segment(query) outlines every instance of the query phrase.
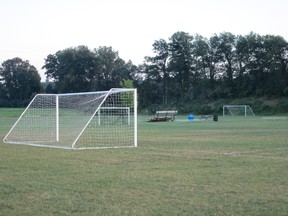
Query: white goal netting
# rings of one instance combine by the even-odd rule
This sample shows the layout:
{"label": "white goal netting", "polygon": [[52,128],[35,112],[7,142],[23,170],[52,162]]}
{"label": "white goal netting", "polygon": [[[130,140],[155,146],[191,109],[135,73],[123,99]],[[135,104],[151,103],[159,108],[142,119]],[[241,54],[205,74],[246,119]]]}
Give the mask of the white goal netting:
{"label": "white goal netting", "polygon": [[224,105],[223,108],[223,116],[255,116],[255,115],[252,109],[249,105]]}
{"label": "white goal netting", "polygon": [[73,149],[108,148],[137,146],[137,94],[136,89],[112,89],[109,91],[63,94],[37,94],[34,98],[5,137],[3,142],[14,144],[22,144],[49,147]]}

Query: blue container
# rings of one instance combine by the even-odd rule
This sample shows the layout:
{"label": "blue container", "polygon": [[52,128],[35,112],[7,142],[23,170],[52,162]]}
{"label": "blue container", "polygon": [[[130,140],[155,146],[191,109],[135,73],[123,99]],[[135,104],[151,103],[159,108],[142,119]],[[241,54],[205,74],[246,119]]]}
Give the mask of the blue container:
{"label": "blue container", "polygon": [[195,118],[194,115],[190,114],[188,116],[188,121],[194,121]]}

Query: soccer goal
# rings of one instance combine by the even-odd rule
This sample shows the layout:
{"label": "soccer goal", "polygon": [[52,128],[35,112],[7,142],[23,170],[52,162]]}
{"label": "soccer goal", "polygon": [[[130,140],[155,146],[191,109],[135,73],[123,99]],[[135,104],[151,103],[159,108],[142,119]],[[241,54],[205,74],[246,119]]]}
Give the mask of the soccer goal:
{"label": "soccer goal", "polygon": [[224,105],[223,108],[223,116],[255,116],[255,115],[252,109],[249,105]]}
{"label": "soccer goal", "polygon": [[89,92],[81,93],[55,94],[37,94],[30,103],[5,137],[4,143],[19,144],[47,147],[70,149],[88,149],[107,148],[130,147],[137,147],[137,89],[112,89],[108,91]]}

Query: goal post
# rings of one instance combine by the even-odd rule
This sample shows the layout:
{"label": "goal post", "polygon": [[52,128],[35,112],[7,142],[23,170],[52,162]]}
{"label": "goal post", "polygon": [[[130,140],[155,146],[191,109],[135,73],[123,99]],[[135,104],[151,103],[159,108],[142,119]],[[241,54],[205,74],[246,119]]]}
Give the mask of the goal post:
{"label": "goal post", "polygon": [[223,108],[223,116],[255,116],[255,115],[252,109],[249,105],[224,105]]}
{"label": "goal post", "polygon": [[131,147],[137,147],[137,89],[112,89],[107,91],[77,93],[55,94],[37,94],[30,103],[4,138],[4,143],[15,144],[20,144],[47,147],[69,149],[87,149],[108,148]]}

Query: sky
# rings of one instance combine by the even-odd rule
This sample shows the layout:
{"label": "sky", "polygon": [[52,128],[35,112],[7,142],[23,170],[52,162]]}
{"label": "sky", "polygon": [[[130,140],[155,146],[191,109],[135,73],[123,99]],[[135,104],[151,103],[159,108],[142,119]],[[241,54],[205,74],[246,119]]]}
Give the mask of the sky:
{"label": "sky", "polygon": [[191,35],[198,34],[208,38],[215,34],[223,32],[230,32],[236,35],[246,35],[252,32],[262,35],[268,34],[281,36],[288,42],[288,30],[287,26],[288,16],[288,0],[282,0],[0,0],[0,64],[9,59],[19,57],[23,60],[27,60],[36,67],[44,82],[45,79],[43,66],[48,55],[64,49],[84,45],[92,50],[101,46],[111,46],[113,50],[118,52],[120,57],[126,61],[130,60],[136,65],[141,64],[146,56],[153,56],[152,45],[155,40],[164,39],[168,41],[173,34],[179,31],[184,31]]}

